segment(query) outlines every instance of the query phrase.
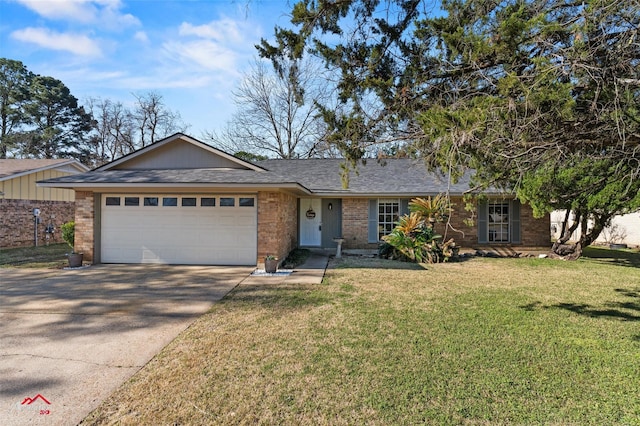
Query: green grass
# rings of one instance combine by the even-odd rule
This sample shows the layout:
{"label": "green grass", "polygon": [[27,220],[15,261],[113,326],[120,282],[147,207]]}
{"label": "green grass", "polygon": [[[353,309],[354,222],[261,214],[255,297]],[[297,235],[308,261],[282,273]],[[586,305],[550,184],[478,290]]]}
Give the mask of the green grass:
{"label": "green grass", "polygon": [[503,424],[640,425],[640,400],[637,386],[640,375],[640,269],[603,262],[603,257],[570,262],[541,259],[480,259],[423,267],[376,259],[346,259],[333,264],[322,285],[239,286],[186,331],[84,421],[88,424],[434,424],[499,425]]}
{"label": "green grass", "polygon": [[68,262],[65,255],[71,251],[68,245],[64,243],[58,244],[44,245],[36,247],[6,248],[0,249],[0,268],[16,267],[25,268],[60,268],[66,266]]}

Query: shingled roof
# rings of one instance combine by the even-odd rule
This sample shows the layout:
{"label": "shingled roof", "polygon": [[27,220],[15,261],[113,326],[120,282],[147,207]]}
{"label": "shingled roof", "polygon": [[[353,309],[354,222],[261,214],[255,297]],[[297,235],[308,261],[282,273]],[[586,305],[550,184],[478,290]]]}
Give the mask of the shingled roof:
{"label": "shingled roof", "polygon": [[387,159],[379,161],[375,159],[369,159],[362,163],[358,163],[355,169],[350,171],[348,175],[348,188],[343,187],[341,176],[341,165],[346,164],[344,159],[306,159],[304,160],[265,160],[256,163],[269,171],[296,181],[316,194],[321,195],[374,195],[378,196],[393,195],[433,195],[449,191],[454,194],[462,194],[469,190],[469,176],[465,176],[456,183],[450,183],[446,177],[439,173],[429,172],[422,161],[409,159]]}
{"label": "shingled roof", "polygon": [[229,187],[271,187],[294,188],[298,191],[319,196],[402,196],[431,195],[448,191],[452,194],[462,194],[469,191],[469,176],[464,177],[455,183],[450,183],[446,177],[438,173],[429,172],[421,161],[408,159],[388,159],[380,162],[374,159],[370,159],[349,172],[348,187],[343,187],[341,176],[341,167],[346,161],[341,159],[306,159],[304,160],[266,160],[255,163],[265,171],[214,168],[138,170],[118,170],[96,171],[62,177],[41,182],[46,186],[72,187],[137,186],[166,186]]}
{"label": "shingled roof", "polygon": [[[37,182],[40,186],[70,188],[98,188],[107,189],[146,187],[216,190],[235,188],[253,190],[257,188],[274,190],[285,189],[302,196],[312,195],[329,197],[340,196],[368,196],[375,197],[398,196],[424,196],[447,192],[453,195],[462,195],[470,190],[470,172],[454,183],[439,173],[429,172],[422,161],[411,159],[369,159],[360,162],[348,172],[347,186],[343,185],[342,172],[347,162],[343,159],[292,159],[265,160],[251,163],[224,152],[184,134],[178,133],[89,172]],[[499,192],[491,189],[491,193]]]}
{"label": "shingled roof", "polygon": [[68,165],[73,165],[78,171],[89,170],[86,167],[74,160],[68,159],[0,159],[0,180],[11,179],[23,175],[53,168],[56,168]]}

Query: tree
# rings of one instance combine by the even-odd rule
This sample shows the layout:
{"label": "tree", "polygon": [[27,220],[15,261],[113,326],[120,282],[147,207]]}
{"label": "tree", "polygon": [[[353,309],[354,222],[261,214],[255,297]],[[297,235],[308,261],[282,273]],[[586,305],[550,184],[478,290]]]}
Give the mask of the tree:
{"label": "tree", "polygon": [[[445,0],[437,7],[417,0],[373,1],[366,0],[324,1],[299,2],[293,9],[293,29],[276,28],[276,44],[261,41],[260,52],[276,64],[300,56],[307,49],[322,57],[338,73],[337,86],[342,104],[351,106],[349,112],[337,114],[328,108],[334,141],[349,140],[345,155],[357,160],[361,143],[401,141],[426,160],[428,166],[451,172],[454,178],[468,168],[475,169],[475,182],[479,187],[496,186],[515,191],[520,199],[530,203],[538,216],[555,209],[570,209],[577,213],[584,231],[578,244],[567,246],[571,225],[553,248],[555,254],[578,258],[583,247],[591,243],[613,216],[640,207],[640,180],[640,3],[636,0],[508,0],[503,2],[484,0]],[[376,108],[363,115],[363,102],[374,99]],[[340,36],[341,43],[332,44],[335,35]]]}
{"label": "tree", "polygon": [[263,155],[255,154],[249,152],[243,151],[238,151],[233,154],[234,156],[243,160],[251,162],[260,161],[268,159],[268,157]]}
{"label": "tree", "polygon": [[180,114],[171,110],[164,104],[162,96],[154,91],[141,94],[133,94],[136,99],[136,103],[133,115],[138,132],[138,147],[144,147],[177,132],[184,132],[189,126],[183,123]]}
{"label": "tree", "polygon": [[78,151],[86,134],[91,130],[93,124],[91,116],[79,105],[77,100],[60,80],[54,78],[37,75],[33,78],[29,87],[28,100],[25,105],[24,110],[28,121],[29,129],[20,136],[17,148],[20,154],[25,157],[48,158],[73,157]]}
{"label": "tree", "polygon": [[0,58],[0,158],[6,158],[8,152],[15,144],[15,134],[26,121],[26,117],[23,108],[25,102],[28,97],[28,88],[33,76],[21,62],[4,58]]}
{"label": "tree", "polygon": [[327,85],[321,80],[322,70],[311,62],[301,59],[281,62],[278,70],[271,69],[264,61],[255,61],[239,86],[233,93],[233,99],[237,110],[220,135],[209,133],[207,137],[226,150],[252,152],[280,158],[302,158],[332,156],[326,145],[324,135],[327,129],[320,115],[318,103],[328,101]]}
{"label": "tree", "polygon": [[134,137],[135,125],[132,114],[121,102],[114,102],[109,99],[91,98],[86,101],[89,111],[94,119],[94,131],[86,143],[85,163],[96,167],[134,151],[136,146]]}

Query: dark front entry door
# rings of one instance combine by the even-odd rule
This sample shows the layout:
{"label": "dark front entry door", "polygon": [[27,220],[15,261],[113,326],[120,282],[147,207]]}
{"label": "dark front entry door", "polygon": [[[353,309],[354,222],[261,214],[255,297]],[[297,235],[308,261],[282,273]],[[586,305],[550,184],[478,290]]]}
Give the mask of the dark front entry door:
{"label": "dark front entry door", "polygon": [[337,243],[332,240],[337,237],[342,237],[342,206],[341,199],[322,199],[322,248],[333,248],[337,247]]}

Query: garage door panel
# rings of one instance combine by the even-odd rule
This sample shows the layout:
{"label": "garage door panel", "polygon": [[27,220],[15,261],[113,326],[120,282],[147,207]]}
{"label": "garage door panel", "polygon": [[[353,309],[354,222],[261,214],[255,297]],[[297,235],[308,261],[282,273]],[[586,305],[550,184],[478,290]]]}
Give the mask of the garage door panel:
{"label": "garage door panel", "polygon": [[[176,206],[171,207],[155,206],[106,206],[103,199],[101,221],[101,261],[105,263],[153,263],[255,265],[257,246],[257,211],[255,207],[200,207],[199,195],[197,206]],[[161,201],[164,195],[157,195]],[[215,195],[201,195],[208,198]]]}

